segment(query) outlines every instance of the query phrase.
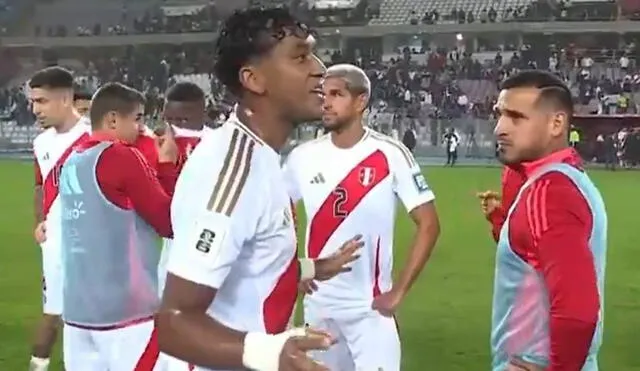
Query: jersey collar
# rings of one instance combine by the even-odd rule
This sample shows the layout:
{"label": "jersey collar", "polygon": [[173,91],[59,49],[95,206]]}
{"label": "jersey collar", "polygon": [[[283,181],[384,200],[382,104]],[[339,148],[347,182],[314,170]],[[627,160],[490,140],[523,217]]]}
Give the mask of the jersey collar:
{"label": "jersey collar", "polygon": [[172,125],[173,130],[176,137],[198,138],[202,135],[203,131],[204,130],[196,130],[184,128],[179,127],[175,125]]}
{"label": "jersey collar", "polygon": [[92,141],[99,142],[103,141],[118,142],[122,142],[116,138],[115,134],[109,133],[110,132],[98,131],[94,131],[90,136],[90,140]]}
{"label": "jersey collar", "polygon": [[582,160],[580,156],[574,148],[569,147],[552,153],[540,159],[533,161],[521,164],[521,169],[528,178],[537,170],[546,165],[553,163],[566,163],[578,168],[582,168]]}
{"label": "jersey collar", "polygon": [[255,132],[249,129],[246,125],[241,122],[236,113],[237,109],[238,109],[238,105],[236,104],[227,121],[228,123],[232,124],[237,127],[241,130],[251,138],[260,144],[266,147],[269,147]]}

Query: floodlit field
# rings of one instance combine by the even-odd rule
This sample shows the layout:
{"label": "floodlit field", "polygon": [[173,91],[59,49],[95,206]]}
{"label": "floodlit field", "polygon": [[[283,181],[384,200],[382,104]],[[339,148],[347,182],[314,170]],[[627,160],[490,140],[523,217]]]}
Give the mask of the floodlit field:
{"label": "floodlit field", "polygon": [[[403,346],[404,371],[479,371],[488,369],[489,359],[488,343],[494,248],[488,225],[481,216],[477,201],[474,197],[475,191],[499,186],[499,170],[480,168],[426,168],[426,177],[437,194],[437,203],[442,225],[442,233],[436,251],[426,269],[402,306],[399,316]],[[32,193],[33,171],[28,162],[0,162],[0,235],[2,239],[2,257],[0,267],[0,371],[25,371],[29,358],[29,343],[33,326],[41,310],[40,271],[40,253],[32,238]],[[610,229],[606,301],[605,342],[601,357],[601,369],[605,371],[640,371],[640,239],[640,173],[592,171],[592,176],[603,192],[609,213]],[[401,210],[396,229],[396,266],[402,265],[412,232],[412,224]],[[63,370],[57,350],[52,371]]]}

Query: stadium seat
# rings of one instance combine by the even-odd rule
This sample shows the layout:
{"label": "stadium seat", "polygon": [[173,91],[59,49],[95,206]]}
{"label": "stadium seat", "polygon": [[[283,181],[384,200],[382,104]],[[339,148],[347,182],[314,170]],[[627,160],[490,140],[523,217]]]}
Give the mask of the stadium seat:
{"label": "stadium seat", "polygon": [[477,17],[482,10],[493,8],[498,14],[498,21],[508,8],[515,8],[532,3],[532,0],[429,0],[383,0],[380,11],[380,17],[376,18],[371,21],[371,25],[382,25],[405,24],[410,23],[412,17],[422,18],[426,12],[436,10],[441,15],[441,19],[451,14],[452,10],[464,10],[466,13],[471,12]]}
{"label": "stadium seat", "polygon": [[[142,15],[160,2],[158,1],[149,0],[143,1],[127,2],[125,13],[122,2],[116,1],[82,0],[63,0],[58,2],[40,4],[36,7],[35,14],[32,20],[33,28],[37,25],[44,30],[50,27],[56,27],[60,25],[64,25],[70,33],[74,33],[76,28],[81,27],[92,27],[96,24],[101,24],[103,28],[118,25],[124,26],[128,29],[132,29],[134,18]],[[69,14],[75,15],[71,18]]]}

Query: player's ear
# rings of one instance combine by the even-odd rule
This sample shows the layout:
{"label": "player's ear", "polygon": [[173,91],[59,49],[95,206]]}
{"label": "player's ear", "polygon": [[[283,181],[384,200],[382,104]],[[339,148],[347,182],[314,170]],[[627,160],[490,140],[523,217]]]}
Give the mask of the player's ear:
{"label": "player's ear", "polygon": [[105,119],[104,122],[106,125],[108,129],[112,129],[112,130],[116,128],[117,124],[118,113],[114,111],[110,111],[105,115]]}
{"label": "player's ear", "polygon": [[265,93],[266,89],[265,79],[258,69],[252,66],[245,66],[240,69],[238,78],[242,86],[255,94],[261,95]]}
{"label": "player's ear", "polygon": [[552,113],[550,120],[550,128],[551,134],[555,137],[563,135],[564,132],[569,130],[569,118],[566,112],[560,111]]}
{"label": "player's ear", "polygon": [[368,102],[368,94],[364,93],[359,95],[358,95],[356,99],[356,108],[357,106],[359,112],[363,112],[366,110]]}

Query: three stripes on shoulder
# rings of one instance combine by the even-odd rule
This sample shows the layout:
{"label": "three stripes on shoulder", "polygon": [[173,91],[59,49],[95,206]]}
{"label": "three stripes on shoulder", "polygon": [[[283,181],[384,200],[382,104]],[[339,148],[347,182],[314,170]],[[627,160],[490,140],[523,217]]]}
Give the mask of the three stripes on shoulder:
{"label": "three stripes on shoulder", "polygon": [[238,128],[234,128],[226,155],[218,179],[212,192],[207,205],[207,209],[214,212],[230,216],[237,204],[241,193],[247,181],[249,175],[253,153],[256,142],[248,133]]}

